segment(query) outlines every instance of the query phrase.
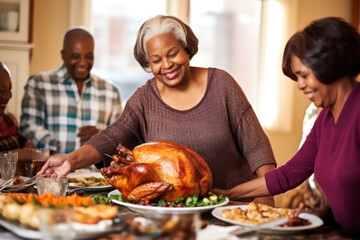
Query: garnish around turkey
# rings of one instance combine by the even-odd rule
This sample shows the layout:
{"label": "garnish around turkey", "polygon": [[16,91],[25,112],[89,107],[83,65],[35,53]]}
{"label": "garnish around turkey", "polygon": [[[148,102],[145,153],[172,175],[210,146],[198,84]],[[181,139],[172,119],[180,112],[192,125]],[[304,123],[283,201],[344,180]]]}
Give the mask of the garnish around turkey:
{"label": "garnish around turkey", "polygon": [[[194,195],[186,198],[180,197],[175,201],[171,202],[161,199],[157,201],[153,200],[143,200],[139,202],[133,204],[146,206],[167,207],[195,207],[210,206],[220,204],[226,200],[226,196],[220,195],[218,196],[210,192],[209,191],[208,196],[201,198],[197,197],[199,196]],[[128,201],[121,195],[113,195],[106,197],[100,194],[91,195],[93,201],[97,203],[110,203],[113,199],[118,201],[132,203]]]}

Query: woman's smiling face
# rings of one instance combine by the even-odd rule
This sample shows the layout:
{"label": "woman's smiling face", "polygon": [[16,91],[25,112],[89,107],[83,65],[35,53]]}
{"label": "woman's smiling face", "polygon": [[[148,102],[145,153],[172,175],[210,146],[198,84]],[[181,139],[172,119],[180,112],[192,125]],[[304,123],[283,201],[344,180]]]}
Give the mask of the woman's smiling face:
{"label": "woman's smiling face", "polygon": [[308,98],[311,101],[318,107],[323,107],[331,108],[336,103],[337,93],[336,84],[332,84],[326,85],[320,82],[315,75],[312,70],[312,69],[305,65],[297,56],[293,55],[291,61],[291,65],[293,73],[297,76],[297,81],[298,89],[304,93]]}
{"label": "woman's smiling face", "polygon": [[146,42],[146,45],[148,60],[150,64],[151,70],[157,80],[163,84],[168,87],[177,87],[184,83],[184,76],[188,75],[190,70],[189,59],[188,55],[186,51],[177,38],[171,33],[165,33],[153,37]]}

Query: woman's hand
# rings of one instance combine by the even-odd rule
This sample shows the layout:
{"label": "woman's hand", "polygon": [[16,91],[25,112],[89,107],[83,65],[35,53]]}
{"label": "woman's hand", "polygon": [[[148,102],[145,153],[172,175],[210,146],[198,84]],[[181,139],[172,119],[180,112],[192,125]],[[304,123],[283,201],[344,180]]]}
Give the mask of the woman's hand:
{"label": "woman's hand", "polygon": [[97,163],[101,161],[101,156],[99,152],[93,147],[89,145],[85,145],[73,152],[68,154],[63,154],[50,156],[38,174],[55,174],[61,176],[66,176],[69,172],[74,170],[83,168]]}
{"label": "woman's hand", "polygon": [[62,154],[60,155],[54,155],[50,157],[49,158],[46,162],[42,168],[37,174],[37,175],[46,174],[55,174],[58,176],[66,176],[72,169],[71,163],[68,161],[67,156],[69,155]]}
{"label": "woman's hand", "polygon": [[238,185],[232,188],[225,190],[214,188],[210,191],[213,193],[217,195],[222,195],[227,196],[230,200],[237,201],[241,201],[242,199],[251,198],[265,197],[270,196],[266,186],[265,179],[264,177],[259,177],[244,183]]}
{"label": "woman's hand", "polygon": [[304,212],[306,213],[310,213],[315,215],[321,217],[320,214],[321,216],[320,212],[317,211],[309,206],[305,205],[302,201],[297,208],[293,209],[291,213],[291,217],[298,217],[299,214]]}

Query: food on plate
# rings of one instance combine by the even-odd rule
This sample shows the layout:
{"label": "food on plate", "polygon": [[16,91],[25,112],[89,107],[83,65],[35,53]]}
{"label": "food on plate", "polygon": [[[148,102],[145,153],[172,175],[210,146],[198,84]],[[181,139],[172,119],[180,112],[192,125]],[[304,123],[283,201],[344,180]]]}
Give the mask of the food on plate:
{"label": "food on plate", "polygon": [[123,196],[118,194],[116,195],[111,195],[107,197],[101,194],[94,194],[90,195],[93,202],[97,204],[109,204],[111,203],[113,199],[123,202],[127,202],[127,201]]}
{"label": "food on plate", "polygon": [[21,213],[18,218],[19,222],[25,225],[27,225],[31,227],[36,229],[39,227],[40,223],[39,217],[38,214],[38,206],[28,203],[29,204],[25,204],[18,208],[22,209],[21,210]]}
{"label": "food on plate", "polygon": [[[143,200],[134,204],[146,206],[167,207],[196,207],[211,206],[216,205],[222,203],[226,201],[226,196],[220,195],[218,196],[210,192],[209,192],[207,197],[200,198],[196,195],[191,196],[187,198],[180,197],[175,201],[165,201],[164,199],[156,200]],[[121,202],[129,203],[121,194],[114,194],[107,197],[100,194],[92,194],[91,197],[93,202],[107,204],[114,200]]]}
{"label": "food on plate", "polygon": [[24,183],[24,180],[20,177],[15,177],[13,181],[13,185],[20,184]]}
{"label": "food on plate", "polygon": [[117,148],[118,154],[113,156],[113,160],[108,168],[101,168],[101,173],[111,185],[118,189],[125,198],[131,202],[139,202],[144,200],[162,198],[166,201],[175,201],[180,197],[186,198],[194,195],[204,197],[209,191],[212,185],[212,176],[209,168],[204,159],[197,153],[183,145],[167,141],[154,141],[137,146],[132,151],[119,144]]}
{"label": "food on plate", "polygon": [[113,219],[117,216],[118,212],[118,210],[116,206],[105,205],[103,204],[98,204],[100,205],[96,205],[88,207],[79,207],[75,208],[74,217],[75,221],[78,222],[88,224],[95,224],[102,220],[109,219]]}
{"label": "food on plate", "polygon": [[291,213],[290,209],[279,208],[275,208],[267,205],[261,204],[254,202],[248,204],[248,208],[243,210],[239,207],[231,209],[226,209],[222,210],[222,216],[227,219],[238,222],[247,224],[258,225],[271,221],[284,217],[289,217]]}
{"label": "food on plate", "polygon": [[4,217],[5,218],[11,220],[17,220],[19,218],[21,211],[21,207],[15,202],[8,202],[8,203],[4,205],[2,210],[2,214]]}
{"label": "food on plate", "polygon": [[70,186],[93,186],[91,187],[98,186],[106,186],[110,184],[104,178],[100,177],[97,177],[91,176],[89,177],[69,177],[68,180]]}
{"label": "food on plate", "polygon": [[91,197],[81,197],[75,194],[70,196],[55,197],[52,193],[40,195],[33,194],[11,193],[6,194],[0,194],[0,212],[3,217],[8,220],[16,220],[23,224],[31,227],[35,229],[39,229],[39,208],[43,207],[58,208],[65,208],[74,209],[74,221],[79,223],[90,224],[96,224],[100,221],[108,219],[114,219],[118,213],[118,209],[116,206],[112,206],[101,204],[94,204],[91,199]]}
{"label": "food on plate", "polygon": [[1,194],[0,196],[5,196],[10,197],[14,201],[21,205],[23,204],[30,203],[44,207],[65,207],[69,206],[73,207],[78,206],[89,206],[93,205],[93,203],[91,199],[91,197],[81,197],[75,194],[70,196],[66,196],[54,197],[54,193],[43,194],[39,196],[40,195],[29,193],[30,194],[16,193],[8,193],[6,194]]}
{"label": "food on plate", "polygon": [[304,226],[311,225],[311,223],[308,219],[304,219],[300,217],[296,216],[294,216],[290,218],[289,221],[288,221],[282,225],[280,226],[285,227],[289,227],[300,226]]}
{"label": "food on plate", "polygon": [[7,194],[0,194],[0,214],[2,214],[5,204],[6,205],[14,202],[14,200],[6,195]]}

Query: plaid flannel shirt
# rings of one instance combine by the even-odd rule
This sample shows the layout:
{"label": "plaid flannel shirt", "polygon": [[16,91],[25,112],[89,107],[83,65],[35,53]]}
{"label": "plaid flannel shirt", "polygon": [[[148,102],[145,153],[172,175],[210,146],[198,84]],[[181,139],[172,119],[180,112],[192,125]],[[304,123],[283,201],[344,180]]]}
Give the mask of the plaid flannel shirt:
{"label": "plaid flannel shirt", "polygon": [[32,76],[28,79],[22,101],[22,112],[20,120],[20,130],[25,137],[29,139],[39,148],[49,148],[54,153],[69,153],[81,147],[80,138],[76,136],[80,127],[90,125],[102,130],[114,122],[119,116],[122,110],[120,96],[117,88],[108,82],[93,75],[84,82],[82,96],[79,95],[76,83],[70,76],[65,66],[64,64],[58,69],[53,71],[40,73]]}

